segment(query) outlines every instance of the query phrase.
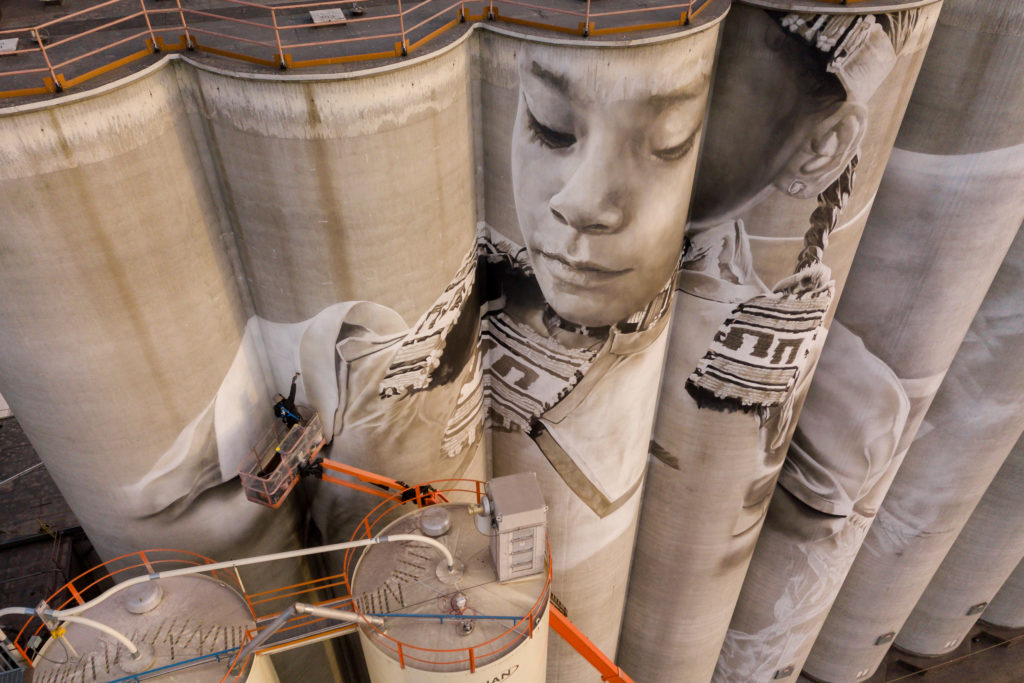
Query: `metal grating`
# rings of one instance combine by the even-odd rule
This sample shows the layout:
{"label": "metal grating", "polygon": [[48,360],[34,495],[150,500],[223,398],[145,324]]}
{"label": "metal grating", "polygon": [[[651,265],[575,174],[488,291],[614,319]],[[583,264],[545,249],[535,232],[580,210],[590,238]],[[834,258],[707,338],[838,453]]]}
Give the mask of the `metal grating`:
{"label": "metal grating", "polygon": [[24,673],[24,669],[20,668],[12,670],[0,672],[0,683],[23,683],[25,680]]}

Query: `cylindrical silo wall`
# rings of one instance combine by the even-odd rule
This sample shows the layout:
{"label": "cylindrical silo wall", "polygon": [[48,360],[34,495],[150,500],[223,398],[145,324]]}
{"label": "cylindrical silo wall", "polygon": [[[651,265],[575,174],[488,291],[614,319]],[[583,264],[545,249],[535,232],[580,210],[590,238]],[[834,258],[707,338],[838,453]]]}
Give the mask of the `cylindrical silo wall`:
{"label": "cylindrical silo wall", "polygon": [[1024,627],[1024,564],[1019,564],[1013,571],[991,601],[985,610],[983,617],[984,622],[998,626],[1015,629]]}
{"label": "cylindrical silo wall", "polygon": [[291,517],[246,502],[233,472],[221,472],[215,436],[215,394],[230,366],[255,362],[250,349],[240,348],[247,313],[222,241],[229,229],[200,162],[203,155],[183,103],[176,65],[164,62],[121,83],[41,105],[2,110],[0,228],[0,384],[34,446],[100,554],[107,558],[150,547],[181,548],[224,559],[254,552],[277,550],[294,543]]}
{"label": "cylindrical silo wall", "polygon": [[[475,348],[479,316],[475,269],[475,195],[469,59],[471,43],[465,39],[415,62],[347,75],[264,77],[195,69],[195,105],[215,156],[256,312],[246,336],[265,349],[273,390],[287,395],[295,372],[297,404],[318,410],[329,440],[324,456],[409,483],[463,476],[483,479],[481,362]],[[344,540],[378,499],[331,484],[314,486],[313,514],[326,541]],[[227,388],[251,386],[256,379],[242,375],[225,379]],[[238,404],[237,392],[218,395],[225,405]]]}
{"label": "cylindrical silo wall", "polygon": [[294,323],[309,319],[339,301],[369,301],[389,307],[411,326],[436,300],[475,243],[475,197],[468,45],[463,42],[400,68],[370,69],[354,75],[275,77],[258,78],[201,69],[195,72],[211,139],[219,159],[258,316],[271,321]]}
{"label": "cylindrical silo wall", "polygon": [[[935,19],[937,5],[862,11],[834,7],[836,15],[787,12],[785,3],[735,3],[725,21],[697,182],[687,251],[683,256],[661,391],[620,650],[620,665],[638,680],[676,679],[682,671],[688,681],[710,680],[778,473],[835,305],[851,263]],[[844,71],[839,54],[846,50],[857,73]],[[828,35],[850,38],[829,43]]]}
{"label": "cylindrical silo wall", "polygon": [[[671,37],[640,43],[530,41],[490,32],[481,34],[479,65],[484,164],[488,306],[482,322],[494,475],[535,470],[546,500],[553,567],[553,594],[567,609],[572,622],[608,656],[615,655],[670,316],[718,29],[725,3],[713,3],[696,24]],[[547,681],[584,681],[596,675],[590,665],[562,641],[554,641],[549,658]]]}
{"label": "cylindrical silo wall", "polygon": [[896,646],[911,652],[933,655],[952,651],[962,642],[995,594],[1024,557],[1024,541],[1019,530],[1024,527],[1024,507],[1020,495],[1024,480],[1024,442],[1018,441],[942,562],[896,639]]}
{"label": "cylindrical silo wall", "polygon": [[[842,375],[816,377],[823,400],[806,406],[797,443],[801,449],[786,465],[781,484],[806,502],[816,495],[844,503],[856,528],[863,528],[858,515],[872,520],[921,424],[938,387],[1024,216],[1024,196],[1018,191],[1024,181],[1024,110],[1015,78],[1024,66],[1024,44],[1021,40],[1021,3],[981,4],[952,0],[946,2],[857,256],[837,318],[857,336],[876,361],[890,368],[910,407],[901,431],[893,420],[859,402],[846,404],[834,397],[842,396]],[[890,593],[855,577],[863,570],[852,569],[804,666],[806,673],[825,681],[861,679],[873,673],[890,642],[889,631],[897,629],[909,610],[889,617]],[[837,437],[837,425],[850,423],[850,415],[856,417],[855,429],[879,441],[894,440],[897,444],[890,457]],[[832,362],[854,373],[850,362],[838,357]],[[854,567],[869,561],[873,552],[863,551]],[[861,535],[850,531],[851,543]]]}
{"label": "cylindrical silo wall", "polygon": [[[937,369],[935,378],[901,378],[854,328],[843,325],[847,301],[867,279],[872,288],[883,281],[895,282],[900,265],[892,261],[881,271],[858,270],[880,239],[916,227],[922,244],[945,226],[931,221],[936,213],[922,207],[912,223],[907,198],[919,196],[921,184],[945,180],[995,207],[993,222],[1006,228],[1007,220],[999,215],[1021,175],[1005,173],[1005,166],[987,174],[977,167],[969,184],[936,172],[936,157],[923,157],[896,149],[878,195],[853,270],[822,355],[781,478],[777,504],[771,508],[746,580],[747,585],[733,618],[730,640],[762,640],[757,632],[774,633],[787,644],[777,668],[801,667],[884,495],[943,374],[937,363],[956,349],[945,337],[958,329],[951,316],[965,316],[960,299],[950,296],[904,301],[904,306],[878,319],[877,326],[895,321],[894,337],[906,328],[932,328],[937,343],[927,349]],[[974,243],[975,219],[950,211],[944,220],[957,220],[945,241],[965,243],[964,248],[940,254],[948,270],[942,278],[931,279],[929,290],[908,285],[893,292],[893,297],[903,296],[907,290],[953,292],[970,291],[975,273],[987,271],[995,257],[989,248],[993,241]],[[931,258],[909,239],[904,252],[902,280],[929,278],[930,264],[910,265],[919,258]],[[893,300],[875,291],[869,299],[884,307]],[[804,504],[805,516],[794,518],[793,496]],[[950,276],[951,269],[964,262],[971,263],[964,272]],[[731,646],[723,656],[723,666],[739,651]],[[937,283],[953,278],[961,282],[960,287]],[[919,362],[907,351],[904,362]],[[799,554],[783,552],[786,547],[801,549]],[[906,335],[916,343],[922,341],[908,330]],[[790,614],[788,622],[779,618],[782,613]],[[803,637],[795,638],[798,623]],[[892,231],[879,233],[879,225]]]}
{"label": "cylindrical silo wall", "polygon": [[[857,618],[850,646],[861,671],[878,666],[887,648],[868,642],[899,630],[1024,428],[1024,366],[1019,357],[1019,346],[1024,340],[1024,331],[1019,323],[1024,311],[1024,299],[1020,295],[1024,280],[1024,235],[1010,251],[950,367],[885,498],[852,567],[830,617],[842,626]],[[842,600],[848,592],[855,604]],[[848,679],[831,674],[827,680]]]}
{"label": "cylindrical silo wall", "polygon": [[[1019,346],[1024,340],[1024,329],[1020,324],[1024,311],[1024,232],[1019,234],[990,289],[883,504],[867,542],[880,551],[864,557],[854,565],[863,576],[895,576],[889,583],[892,592],[878,616],[887,618],[892,630],[899,630],[983,494],[1024,429],[1024,363],[1019,358]],[[918,640],[899,636],[896,645],[924,654],[936,654],[942,650],[917,649]]]}

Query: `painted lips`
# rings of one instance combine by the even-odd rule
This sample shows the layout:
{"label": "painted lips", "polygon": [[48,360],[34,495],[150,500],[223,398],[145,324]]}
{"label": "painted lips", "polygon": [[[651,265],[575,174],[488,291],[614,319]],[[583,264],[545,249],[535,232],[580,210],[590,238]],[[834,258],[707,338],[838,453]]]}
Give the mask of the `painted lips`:
{"label": "painted lips", "polygon": [[555,279],[574,286],[597,286],[603,284],[631,271],[631,268],[623,269],[615,269],[587,261],[575,261],[553,254],[541,251],[539,254],[546,268]]}

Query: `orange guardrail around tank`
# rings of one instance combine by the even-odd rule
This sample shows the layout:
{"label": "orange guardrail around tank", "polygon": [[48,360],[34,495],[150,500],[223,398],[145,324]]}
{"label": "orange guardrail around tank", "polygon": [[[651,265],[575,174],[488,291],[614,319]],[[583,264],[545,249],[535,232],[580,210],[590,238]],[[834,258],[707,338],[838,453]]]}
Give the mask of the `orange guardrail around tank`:
{"label": "orange guardrail around tank", "polygon": [[[367,621],[364,626],[375,634],[377,643],[397,660],[403,669],[408,665],[440,664],[468,668],[470,672],[475,672],[478,662],[506,653],[525,639],[533,637],[535,628],[548,608],[552,575],[551,551],[549,544],[546,550],[546,565],[545,582],[539,596],[527,613],[491,639],[468,648],[440,649],[421,647],[400,641]],[[351,536],[351,540],[374,538],[393,518],[392,513],[410,500],[402,501],[399,496],[392,496],[379,504],[365,516]],[[485,491],[483,482],[466,479],[445,479],[417,485],[416,490],[429,486],[452,501],[480,503]],[[349,549],[344,551],[343,565],[346,576],[353,573],[356,550]],[[363,614],[358,600],[352,600],[351,609],[357,614]]]}
{"label": "orange guardrail around tank", "polygon": [[[138,576],[187,567],[193,567],[214,563],[212,559],[189,551],[166,549],[149,549],[120,556],[96,566],[73,578],[44,601],[49,608],[59,610],[82,604],[98,595],[118,582]],[[30,616],[12,640],[14,645],[31,668],[34,654],[39,649],[39,645],[29,645],[34,636],[41,641],[50,635],[44,631],[46,625],[36,616]],[[245,599],[255,619],[255,613],[246,595],[239,574],[224,570],[210,571],[211,576],[234,589]]]}
{"label": "orange guardrail around tank", "polygon": [[[7,41],[7,50],[0,52],[0,99],[61,92],[159,52],[197,51],[272,68],[290,69],[404,57],[464,22],[495,21],[582,36],[620,33],[684,26],[710,4],[712,0],[653,0],[641,7],[610,0],[406,0],[338,0],[279,4],[242,0],[107,0],[32,25],[0,29],[0,41]],[[345,19],[314,23],[311,12],[342,9]]]}

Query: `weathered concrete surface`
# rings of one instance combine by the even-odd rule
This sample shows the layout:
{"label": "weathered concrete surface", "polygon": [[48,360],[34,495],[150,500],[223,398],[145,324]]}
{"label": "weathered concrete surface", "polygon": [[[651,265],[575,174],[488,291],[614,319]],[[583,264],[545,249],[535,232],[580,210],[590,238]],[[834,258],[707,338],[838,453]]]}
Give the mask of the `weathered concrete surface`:
{"label": "weathered concrete surface", "polygon": [[979,618],[989,619],[989,615],[980,611],[990,602],[1024,557],[1024,540],[1019,535],[1024,523],[1024,507],[1021,503],[1020,492],[1024,482],[1024,442],[1018,441],[969,518],[895,640],[896,647],[924,655],[936,655],[956,650]]}
{"label": "weathered concrete surface", "polygon": [[[892,457],[873,462],[866,476],[853,483],[855,506],[870,522],[880,505],[916,435],[944,375],[1024,215],[1024,199],[1018,190],[1024,178],[1024,118],[1009,115],[995,128],[984,123],[1000,117],[1020,95],[999,83],[1024,67],[1024,50],[1013,19],[1021,10],[1020,4],[980,5],[968,2],[946,1],[939,22],[847,286],[836,317],[862,338],[866,347],[895,373],[909,400],[909,412]],[[898,631],[924,586],[896,598],[892,554],[883,543],[884,529],[876,524],[845,581],[803,670],[811,676],[824,681],[860,680],[873,673],[888,647],[875,641],[890,631]],[[965,117],[979,116],[978,124],[966,124],[967,118],[944,124],[943,113],[955,109]],[[964,91],[974,92],[970,107],[962,107]],[[930,575],[946,549],[931,561]],[[929,487],[927,476],[917,485]]]}
{"label": "weathered concrete surface", "polygon": [[[292,371],[303,371],[299,396],[325,413],[313,398],[315,380],[321,379],[349,423],[326,456],[405,481],[429,481],[449,477],[484,477],[483,448],[478,450],[467,470],[464,458],[433,458],[426,443],[413,444],[398,437],[401,427],[393,422],[394,441],[381,434],[364,441],[353,437],[359,410],[349,407],[364,388],[331,367],[316,378],[311,358],[333,347],[360,324],[373,336],[397,333],[385,324],[396,313],[408,328],[431,308],[475,246],[477,206],[469,64],[475,49],[474,40],[465,40],[399,68],[373,69],[350,75],[257,78],[204,69],[188,70],[197,124],[206,137],[237,240],[238,252],[268,355],[274,391],[285,392]],[[379,501],[333,485],[320,485],[315,496],[318,525],[326,541],[347,540],[357,521]],[[317,327],[331,305],[361,301],[372,302],[374,312],[361,321],[346,320],[330,339],[308,333],[298,345],[288,342],[298,330]],[[416,420],[425,425],[432,411],[421,411]],[[443,421],[432,434],[440,441]],[[441,398],[428,400],[440,412]]]}
{"label": "weathered concrete surface", "polygon": [[396,310],[410,325],[433,303],[474,243],[476,216],[469,68],[470,46],[464,42],[408,67],[341,79],[260,80],[204,70],[189,71],[196,90],[195,101],[220,173],[258,316],[277,322],[299,322],[340,301],[368,300]]}
{"label": "weathered concrete surface", "polygon": [[246,313],[221,241],[228,228],[201,165],[197,143],[184,108],[175,71],[165,67],[101,95],[25,111],[3,113],[2,214],[2,276],[0,382],[33,443],[96,546],[105,558],[151,546],[185,547],[219,557],[241,547],[259,547],[258,538],[279,527],[268,547],[277,547],[290,528],[286,516],[274,518],[253,506],[240,505],[238,487],[207,489],[203,502],[212,510],[187,524],[179,509],[152,517],[151,502],[133,497],[126,488],[146,475],[199,406],[207,404],[236,353]]}
{"label": "weathered concrete surface", "polygon": [[[306,81],[256,80],[194,68],[181,61],[166,62],[114,86],[46,106],[5,111],[4,179],[4,229],[5,346],[3,383],[42,452],[75,451],[64,475],[96,482],[89,493],[65,483],[72,504],[85,502],[103,522],[86,522],[101,547],[136,547],[130,533],[106,523],[125,512],[93,504],[95,492],[139,479],[151,465],[145,452],[161,453],[201,407],[207,404],[237,353],[246,321],[252,315],[289,322],[306,319],[335,301],[367,299],[393,306],[408,322],[428,308],[474,243],[475,213],[467,49],[455,49],[407,68],[356,78]],[[58,336],[56,326],[70,315],[76,326],[73,335]]]}
{"label": "weathered concrete surface", "polygon": [[[712,677],[807,386],[804,375],[784,409],[760,417],[740,411],[725,413],[699,406],[684,385],[726,317],[758,287],[770,289],[792,273],[827,181],[812,174],[792,177],[786,169],[792,159],[838,121],[857,131],[835,136],[829,147],[836,176],[855,154],[860,159],[853,174],[852,193],[838,210],[824,258],[839,297],[926,45],[934,15],[926,15],[871,80],[869,96],[858,95],[829,80],[822,57],[820,73],[788,67],[800,55],[817,60],[818,55],[762,9],[766,3],[735,4],[725,22],[705,144],[699,168],[691,233],[696,254],[706,248],[701,237],[721,233],[721,253],[709,250],[721,270],[699,284],[683,282],[677,297],[649,469],[620,648],[620,665],[638,680],[707,681]],[[758,671],[741,671],[749,653],[771,676],[778,667],[770,653],[782,644],[763,632],[736,650],[736,680],[760,680]],[[777,621],[769,605],[766,618],[774,628],[786,629],[785,617]],[[776,131],[769,139],[749,134],[751,127]],[[822,90],[830,93],[827,105],[815,99]],[[787,3],[768,3],[774,10],[790,9]],[[752,618],[748,628],[757,633],[761,626]],[[743,116],[748,112],[760,112],[757,121]],[[709,286],[716,276],[730,282]]]}
{"label": "weathered concrete surface", "polygon": [[983,621],[991,624],[1008,628],[1024,628],[1024,564],[1019,564],[1013,571],[996,594],[985,611]]}

